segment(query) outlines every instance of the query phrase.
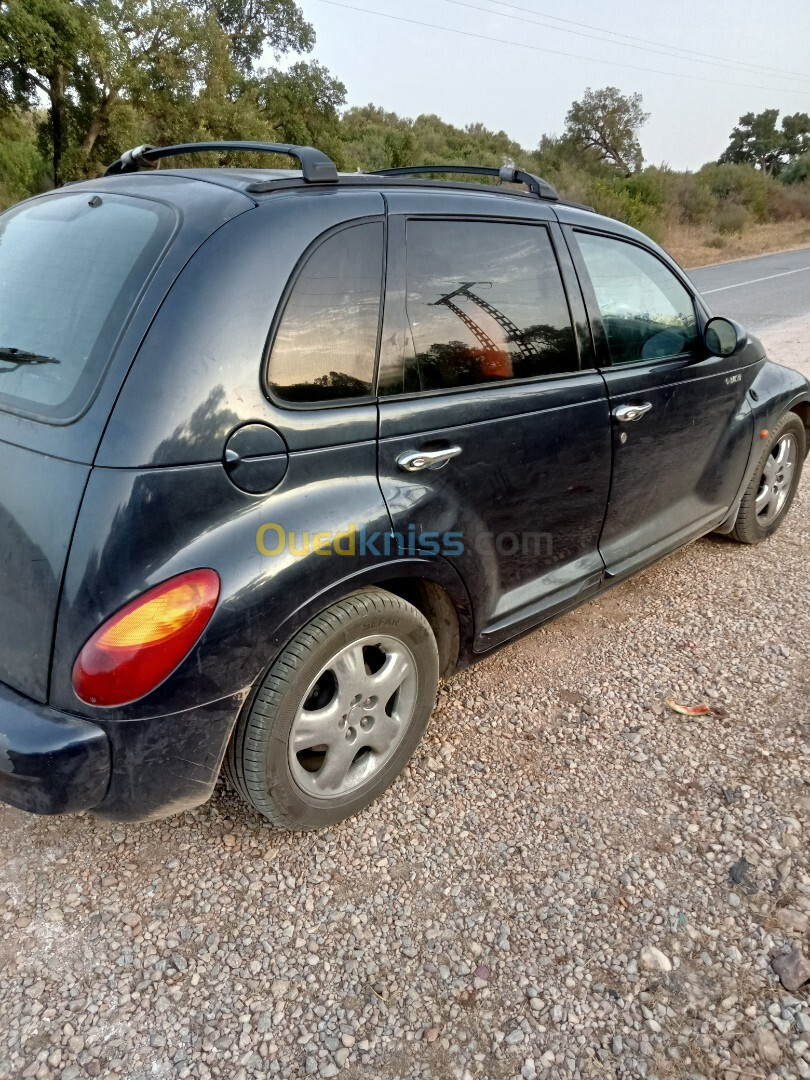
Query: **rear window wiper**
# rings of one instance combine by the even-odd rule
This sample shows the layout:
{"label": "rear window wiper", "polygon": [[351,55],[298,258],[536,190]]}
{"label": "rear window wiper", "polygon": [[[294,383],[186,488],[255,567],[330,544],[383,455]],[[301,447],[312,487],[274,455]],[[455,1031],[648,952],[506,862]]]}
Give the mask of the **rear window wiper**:
{"label": "rear window wiper", "polygon": [[12,363],[13,367],[0,367],[0,374],[13,371],[23,364],[29,365],[48,364],[60,364],[59,360],[53,357],[28,351],[27,350],[10,347],[0,347],[0,362],[4,361]]}

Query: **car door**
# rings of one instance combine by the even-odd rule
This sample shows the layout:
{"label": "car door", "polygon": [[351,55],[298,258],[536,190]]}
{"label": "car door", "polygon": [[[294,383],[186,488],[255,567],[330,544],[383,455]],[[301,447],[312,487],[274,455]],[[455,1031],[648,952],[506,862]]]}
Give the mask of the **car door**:
{"label": "car door", "polygon": [[706,315],[686,280],[659,253],[631,238],[579,227],[565,232],[581,276],[596,343],[598,362],[607,387],[612,417],[613,465],[610,500],[599,544],[609,576],[621,576],[695,537],[708,532],[723,520],[739,489],[751,447],[754,420],[745,396],[755,369],[751,365],[753,347],[729,358],[710,356],[702,339]]}
{"label": "car door", "polygon": [[386,301],[379,374],[380,424],[379,475],[398,545],[441,555],[455,566],[471,595],[476,621],[476,648],[482,651],[563,607],[599,583],[604,567],[596,546],[607,503],[610,468],[609,416],[604,383],[593,369],[583,307],[570,260],[552,212],[545,205],[501,196],[403,191],[389,193],[389,239]]}

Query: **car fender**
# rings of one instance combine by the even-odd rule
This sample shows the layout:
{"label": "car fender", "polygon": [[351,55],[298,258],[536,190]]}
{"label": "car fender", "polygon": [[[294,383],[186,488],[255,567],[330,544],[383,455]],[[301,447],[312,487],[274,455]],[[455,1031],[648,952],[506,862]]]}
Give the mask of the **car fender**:
{"label": "car fender", "polygon": [[727,535],[733,530],[742,500],[760,459],[765,432],[769,432],[786,412],[795,411],[796,406],[808,406],[808,416],[803,418],[807,428],[810,415],[810,380],[800,373],[770,360],[766,360],[751,384],[748,395],[752,409],[754,422],[752,444],[748,461],[739,490],[725,520],[714,531]]}

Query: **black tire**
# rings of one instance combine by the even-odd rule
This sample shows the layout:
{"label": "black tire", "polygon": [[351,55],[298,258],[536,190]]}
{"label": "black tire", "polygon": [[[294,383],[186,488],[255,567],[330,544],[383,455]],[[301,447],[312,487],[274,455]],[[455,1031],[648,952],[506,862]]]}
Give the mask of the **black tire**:
{"label": "black tire", "polygon": [[[742,501],[731,537],[739,542],[747,544],[757,544],[768,538],[778,529],[788,512],[798,487],[806,454],[807,436],[803,421],[794,413],[789,412],[783,415],[769,435]],[[766,523],[761,520],[755,502],[764,482],[763,473],[777,443],[788,433],[796,439],[797,457],[785,499],[775,517]]]}
{"label": "black tire", "polygon": [[[273,664],[239,718],[225,757],[225,774],[241,797],[275,825],[297,831],[334,825],[366,808],[392,784],[412,755],[421,738],[435,704],[438,681],[438,649],[429,623],[414,606],[392,593],[371,587],[333,604],[301,629]],[[292,766],[306,781],[320,770],[308,769],[305,777],[288,751],[295,718],[314,695],[323,694],[322,683],[334,679],[332,708],[337,701],[339,684],[325,664],[355,643],[370,641],[374,636],[400,644],[408,657],[408,718],[387,757],[380,755],[380,765],[364,764],[375,769],[366,781],[350,791],[328,797],[313,794],[299,783]],[[359,758],[372,752],[361,744],[369,736],[360,731],[360,723],[368,720],[366,714],[353,721],[355,709],[362,711],[368,703],[352,704],[348,728],[345,715],[335,719],[342,731],[334,736],[338,754],[349,754],[340,736],[357,740]],[[362,659],[375,645],[358,645]],[[317,754],[307,749],[310,764]],[[331,743],[321,760],[325,764]],[[356,761],[348,769],[356,771]]]}

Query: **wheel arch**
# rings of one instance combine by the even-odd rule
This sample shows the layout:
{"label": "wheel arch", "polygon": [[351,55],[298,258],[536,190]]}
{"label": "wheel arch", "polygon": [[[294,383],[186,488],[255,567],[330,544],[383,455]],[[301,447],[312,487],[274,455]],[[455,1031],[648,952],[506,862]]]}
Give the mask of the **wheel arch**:
{"label": "wheel arch", "polygon": [[806,434],[806,453],[810,453],[810,398],[800,400],[794,403],[788,411],[791,411],[798,415],[804,426]]}
{"label": "wheel arch", "polygon": [[315,594],[286,618],[274,636],[273,648],[265,669],[273,663],[294,636],[313,618],[334,603],[357,591],[370,586],[387,590],[413,604],[427,619],[436,637],[441,677],[447,678],[460,667],[467,666],[473,652],[474,618],[469,592],[457,572],[445,559],[391,559],[343,579]]}

